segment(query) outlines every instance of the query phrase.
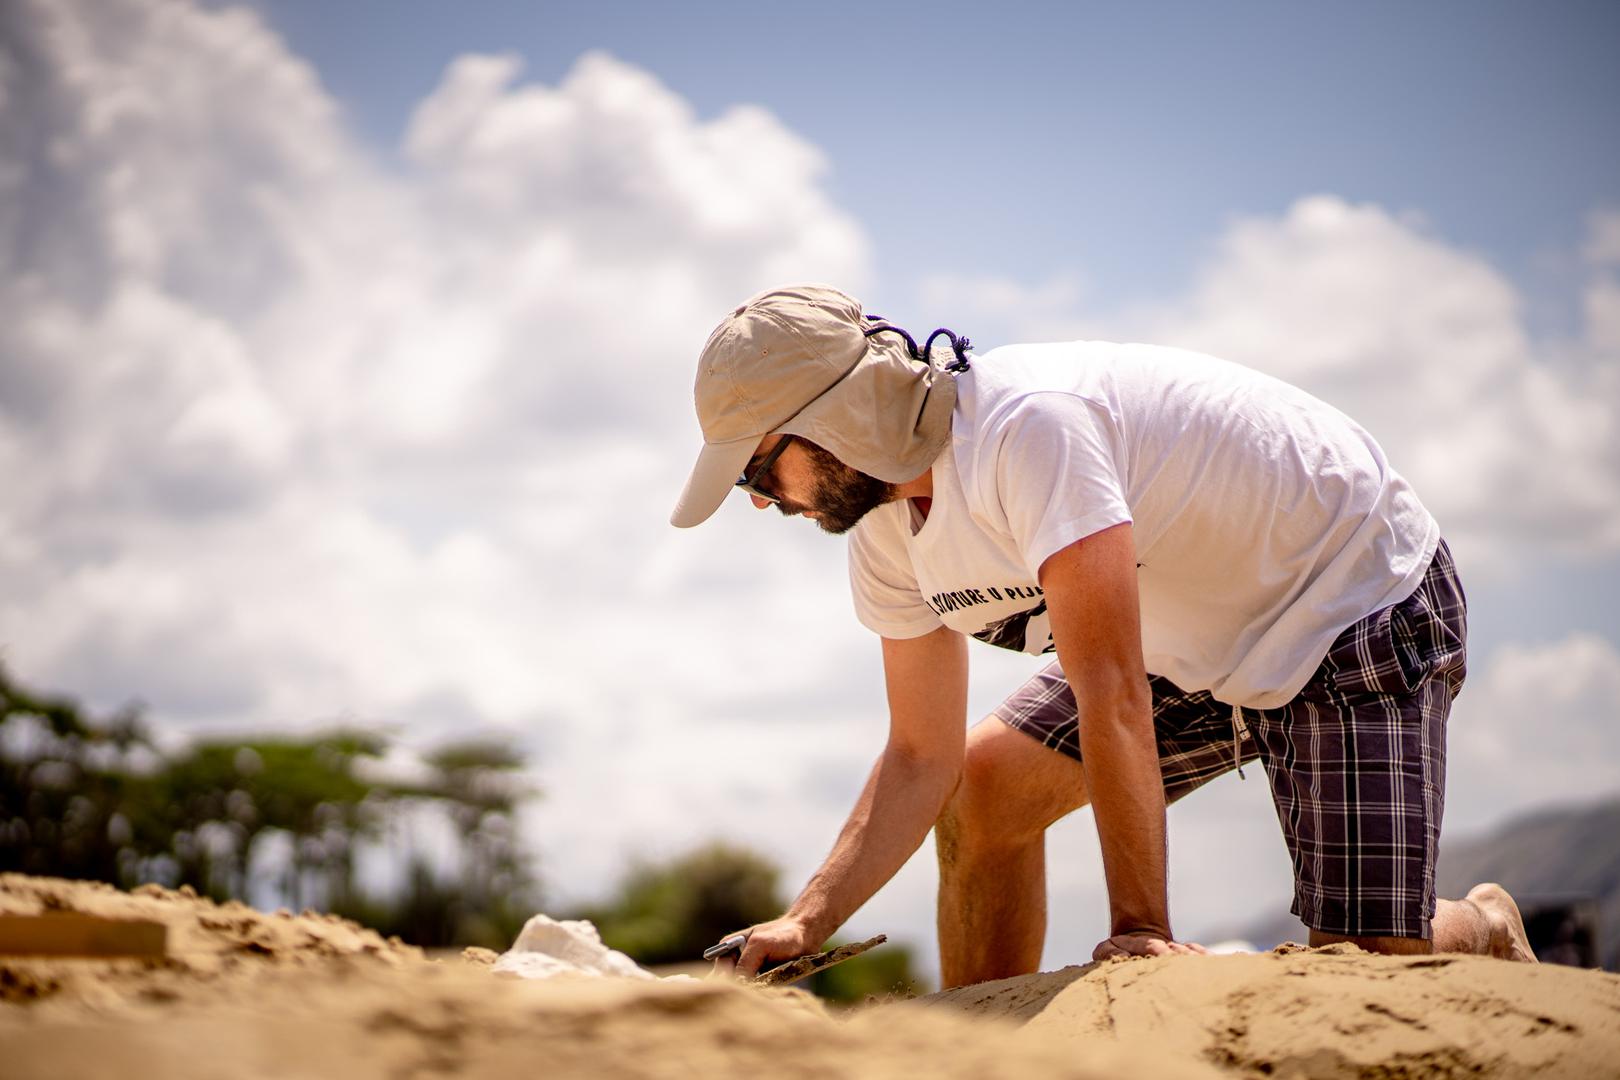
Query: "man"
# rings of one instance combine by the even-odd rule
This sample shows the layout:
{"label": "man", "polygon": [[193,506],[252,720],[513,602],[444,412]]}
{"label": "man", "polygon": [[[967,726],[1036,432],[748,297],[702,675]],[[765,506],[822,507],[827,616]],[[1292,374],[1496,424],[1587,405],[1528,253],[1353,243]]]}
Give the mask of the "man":
{"label": "man", "polygon": [[[684,528],[705,520],[737,485],[755,502],[850,535],[850,574],[858,618],[882,637],[890,737],[831,853],[785,916],[750,929],[738,971],[812,951],[891,877],[935,827],[941,874],[938,916],[943,981],[950,986],[1036,971],[1045,934],[1044,829],[1088,801],[1094,810],[1110,903],[1110,930],[1094,957],[1203,952],[1174,936],[1167,904],[1165,804],[1255,757],[1266,771],[1296,874],[1294,908],[1317,945],[1346,940],[1386,954],[1456,950],[1533,961],[1516,908],[1503,889],[1482,884],[1461,901],[1435,900],[1434,869],[1443,802],[1445,717],[1465,675],[1465,597],[1435,522],[1367,433],[1336,410],[1283,382],[1211,357],[1168,348],[1088,342],[1010,346],[979,356],[943,329],[922,345],[830,287],[796,285],[756,295],[720,322],[700,356],[695,394],[705,444],[671,521]],[[989,717],[966,733],[967,638],[1056,658]],[[935,367],[931,345],[947,337],[953,359]]]}

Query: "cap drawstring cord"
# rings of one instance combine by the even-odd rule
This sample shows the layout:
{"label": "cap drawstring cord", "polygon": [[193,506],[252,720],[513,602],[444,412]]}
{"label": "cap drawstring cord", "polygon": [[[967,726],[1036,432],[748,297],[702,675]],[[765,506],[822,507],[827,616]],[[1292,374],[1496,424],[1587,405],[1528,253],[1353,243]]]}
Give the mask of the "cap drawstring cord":
{"label": "cap drawstring cord", "polygon": [[869,314],[864,318],[879,323],[864,330],[863,334],[869,337],[885,331],[898,333],[905,340],[908,352],[912,359],[931,364],[931,348],[934,340],[941,335],[947,336],[955,358],[944,366],[944,370],[954,373],[969,370],[970,362],[967,354],[972,345],[970,339],[964,336],[959,337],[947,328],[939,328],[931,333],[921,351],[907,331],[902,328],[883,322],[881,316]]}
{"label": "cap drawstring cord", "polygon": [[967,370],[970,366],[966,351],[972,346],[970,340],[965,336],[959,337],[947,328],[938,328],[928,338],[924,347],[924,354],[930,357],[933,340],[942,335],[946,336],[950,343],[955,359],[945,365],[945,371],[958,372]]}
{"label": "cap drawstring cord", "polygon": [[1241,745],[1241,740],[1250,734],[1240,706],[1233,705],[1232,710],[1233,740],[1233,752],[1234,760],[1240,780],[1245,779],[1242,766]]}
{"label": "cap drawstring cord", "polygon": [[[923,360],[914,340],[907,331],[902,328],[880,321],[879,324],[865,329],[862,335],[869,337],[882,332],[892,332],[897,333],[905,340],[908,353],[913,360]],[[871,315],[864,316],[870,320],[880,320],[881,316]]]}

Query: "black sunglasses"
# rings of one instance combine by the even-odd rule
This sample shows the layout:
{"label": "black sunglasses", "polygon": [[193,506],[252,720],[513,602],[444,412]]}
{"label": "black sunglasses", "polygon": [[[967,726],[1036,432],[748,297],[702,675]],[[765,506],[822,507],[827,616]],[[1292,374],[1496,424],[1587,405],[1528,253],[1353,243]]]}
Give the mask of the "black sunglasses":
{"label": "black sunglasses", "polygon": [[764,458],[751,475],[744,473],[734,484],[751,495],[775,503],[780,502],[780,497],[760,486],[760,482],[766,475],[779,457],[793,439],[794,435],[784,435],[777,444]]}

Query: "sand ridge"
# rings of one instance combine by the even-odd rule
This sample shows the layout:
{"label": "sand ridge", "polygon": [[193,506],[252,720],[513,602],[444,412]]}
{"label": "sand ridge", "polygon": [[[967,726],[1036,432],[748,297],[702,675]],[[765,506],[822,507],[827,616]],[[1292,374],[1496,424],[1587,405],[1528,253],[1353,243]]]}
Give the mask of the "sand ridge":
{"label": "sand ridge", "polygon": [[674,1078],[703,1074],[893,1077],[1161,1077],[1167,1080],[1213,1080],[1220,1077],[1620,1077],[1620,976],[1468,957],[1377,958],[1347,946],[1243,956],[1177,957],[1092,964],[835,1014],[804,992],[713,981],[636,980],[603,976],[526,980],[498,974],[488,950],[441,962],[344,920],[315,915],[268,914],[157,888],[125,894],[105,886],[0,875],[0,913],[61,910],[162,919],[171,931],[172,956],[148,961],[0,957],[0,1068],[7,1080],[135,1075],[175,1078],[509,1076]]}
{"label": "sand ridge", "polygon": [[126,894],[108,884],[0,874],[0,914],[35,915],[65,912],[124,919],[156,920],[167,927],[167,954],[159,959],[80,960],[72,959],[0,957],[0,1003],[31,1003],[71,1009],[82,1004],[127,1002],[136,999],[171,1000],[207,994],[228,994],[271,969],[319,967],[335,962],[373,964],[389,970],[424,960],[421,950],[338,917],[317,913],[261,912],[235,900],[220,905],[199,897],[189,888],[176,891],[149,884]]}
{"label": "sand ridge", "polygon": [[1349,944],[1318,949],[1288,946],[1267,954],[1172,957],[1103,963],[957,989],[919,1000],[925,1006],[973,1016],[1015,1020],[1029,1037],[1089,1045],[1100,1039],[1165,1050],[1179,1057],[1208,1061],[1238,1074],[1277,1077],[1437,1076],[1568,1077],[1620,1076],[1620,976],[1553,965],[1528,965],[1472,956],[1387,957],[1368,954]]}
{"label": "sand ridge", "polygon": [[170,1078],[303,1076],[398,1077],[430,1075],[671,1078],[701,1075],[739,1075],[975,1078],[1002,1075],[1100,1080],[1148,1065],[1152,1075],[1173,1080],[1213,1080],[1221,1073],[1203,1063],[1100,1045],[1079,1050],[1025,1039],[1010,1025],[916,1012],[899,1016],[875,1009],[841,1021],[795,990],[767,991],[730,983],[672,983],[574,977],[540,982],[498,978],[466,965],[423,965],[387,976],[373,968],[313,985],[307,973],[271,972],[261,981],[259,1002],[201,1003],[134,1014],[62,1016],[28,1025],[0,1021],[6,1077],[18,1080],[106,1077],[114,1063],[121,1074]]}
{"label": "sand ridge", "polygon": [[340,1076],[347,1080],[438,1075],[673,1078],[707,1074],[970,1078],[1004,1074],[1101,1080],[1147,1061],[1167,1080],[1212,1080],[1220,1074],[1206,1064],[1100,1045],[1081,1049],[1030,1039],[1009,1022],[876,1008],[838,1017],[802,990],[757,988],[729,981],[645,980],[600,976],[526,980],[495,973],[488,954],[437,962],[351,923],[320,916],[276,916],[157,889],[130,896],[100,885],[0,875],[0,910],[34,914],[45,908],[163,919],[180,946],[176,956],[156,961],[0,957],[0,981],[33,989],[0,995],[0,1073],[8,1080],[99,1078],[114,1074],[170,1078]]}

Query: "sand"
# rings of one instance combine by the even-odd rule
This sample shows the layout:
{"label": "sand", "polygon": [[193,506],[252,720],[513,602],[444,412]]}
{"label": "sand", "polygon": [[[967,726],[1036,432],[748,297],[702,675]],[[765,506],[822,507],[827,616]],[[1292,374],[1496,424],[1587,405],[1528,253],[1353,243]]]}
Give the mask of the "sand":
{"label": "sand", "polygon": [[1385,957],[1343,945],[1314,950],[1294,946],[1256,955],[1170,957],[1105,963],[957,989],[921,1000],[932,1009],[1018,1021],[1029,1038],[1081,1047],[1103,1039],[1209,1062],[1241,1075],[1277,1077],[1513,1077],[1582,1078],[1620,1076],[1620,975],[1552,965],[1530,965],[1470,956]]}
{"label": "sand", "polygon": [[762,990],[725,981],[676,981],[569,975],[536,981],[497,974],[487,950],[441,962],[340,919],[311,915],[269,915],[154,888],[132,896],[102,886],[0,875],[0,912],[36,914],[50,909],[160,919],[170,928],[169,956],[152,960],[76,960],[0,957],[0,1074],[8,1079],[85,1077],[486,1076],[671,1077],[726,1073],[788,1076],[1103,1077],[1127,1075],[1192,1080],[1237,1076],[1515,1077],[1620,1075],[1620,978],[1608,974],[1465,958],[1391,959],[1346,950],[1119,962],[1071,969],[834,1014],[799,990]]}

